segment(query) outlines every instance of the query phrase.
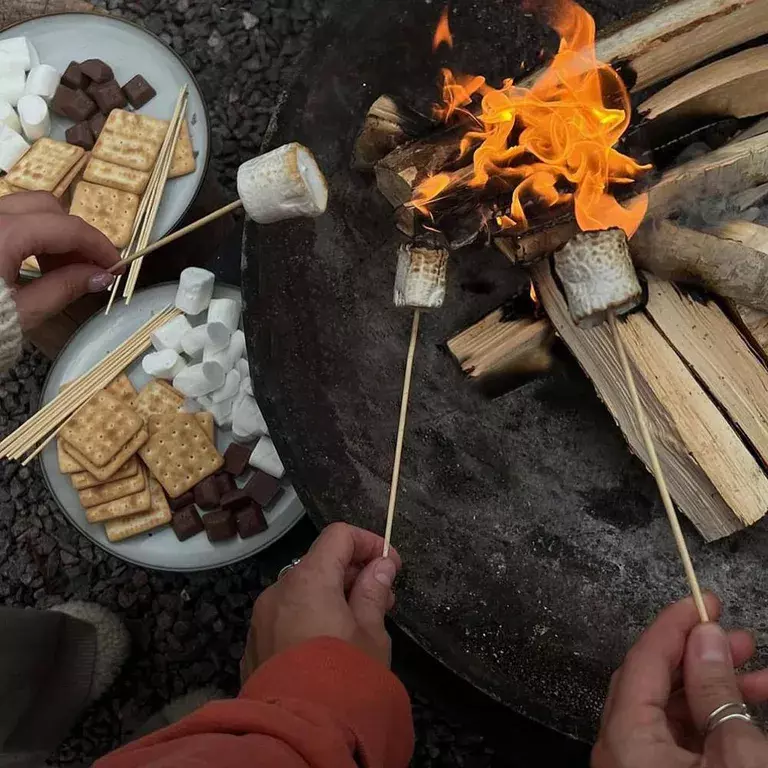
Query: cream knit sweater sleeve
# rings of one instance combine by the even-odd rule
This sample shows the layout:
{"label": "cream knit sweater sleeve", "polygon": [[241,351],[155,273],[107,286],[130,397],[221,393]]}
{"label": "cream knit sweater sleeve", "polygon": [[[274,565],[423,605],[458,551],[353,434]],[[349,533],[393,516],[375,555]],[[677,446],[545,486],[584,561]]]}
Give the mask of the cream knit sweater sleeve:
{"label": "cream knit sweater sleeve", "polygon": [[0,374],[11,368],[20,355],[22,346],[22,334],[15,303],[10,289],[2,279],[0,279]]}

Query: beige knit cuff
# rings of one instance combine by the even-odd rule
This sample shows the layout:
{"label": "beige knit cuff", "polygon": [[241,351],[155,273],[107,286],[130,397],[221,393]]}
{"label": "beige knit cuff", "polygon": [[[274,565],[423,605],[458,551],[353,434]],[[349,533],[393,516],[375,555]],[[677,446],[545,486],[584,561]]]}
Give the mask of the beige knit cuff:
{"label": "beige knit cuff", "polygon": [[11,290],[1,278],[0,281],[0,374],[12,367],[20,355],[22,347],[22,334],[18,315]]}

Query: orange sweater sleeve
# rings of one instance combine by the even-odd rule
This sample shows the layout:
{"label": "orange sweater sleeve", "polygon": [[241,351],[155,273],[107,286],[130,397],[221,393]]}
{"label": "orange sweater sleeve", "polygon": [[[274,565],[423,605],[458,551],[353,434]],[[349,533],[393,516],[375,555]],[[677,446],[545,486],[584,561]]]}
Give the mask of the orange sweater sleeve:
{"label": "orange sweater sleeve", "polygon": [[307,641],[267,661],[246,682],[237,699],[210,703],[181,721],[111,753],[95,764],[99,768],[274,768],[406,768],[413,750],[414,736],[408,694],[397,678],[386,668],[346,642],[328,637]]}

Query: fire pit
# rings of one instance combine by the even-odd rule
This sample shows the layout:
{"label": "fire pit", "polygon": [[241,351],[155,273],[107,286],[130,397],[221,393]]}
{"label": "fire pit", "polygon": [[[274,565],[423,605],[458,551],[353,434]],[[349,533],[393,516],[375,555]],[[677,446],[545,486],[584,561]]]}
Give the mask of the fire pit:
{"label": "fire pit", "polygon": [[[636,634],[662,606],[686,591],[653,480],[629,451],[615,423],[572,357],[556,345],[551,372],[491,401],[465,381],[445,348],[445,342],[513,296],[528,293],[529,279],[481,237],[450,257],[448,294],[443,309],[422,319],[394,540],[406,563],[394,618],[426,648],[460,674],[524,714],[586,739],[592,733],[609,674]],[[416,108],[433,100],[440,58],[429,51],[437,10],[402,2],[396,9],[365,2],[346,9],[320,35],[315,53],[282,109],[273,141],[299,140],[311,148],[328,175],[331,192],[329,215],[315,221],[246,230],[244,253],[244,285],[252,359],[259,360],[265,405],[285,458],[313,515],[322,522],[341,518],[382,531],[410,317],[395,310],[391,302],[397,240],[392,208],[366,174],[349,168],[355,141],[369,106],[385,92]],[[506,5],[490,8],[459,2],[450,18],[457,37],[450,64],[455,71],[481,72],[493,83],[515,74],[527,55],[529,67],[544,38],[545,28]],[[701,582],[725,598],[728,619],[762,629],[761,606],[753,597],[763,588],[762,565],[768,552],[768,530],[764,522],[709,546],[688,525],[686,531]],[[508,249],[512,259],[531,261],[573,230],[572,219],[532,231],[521,249]],[[561,337],[574,349],[564,324],[542,278],[542,301]],[[657,63],[644,61],[646,80]],[[488,35],[502,28],[506,37]]]}

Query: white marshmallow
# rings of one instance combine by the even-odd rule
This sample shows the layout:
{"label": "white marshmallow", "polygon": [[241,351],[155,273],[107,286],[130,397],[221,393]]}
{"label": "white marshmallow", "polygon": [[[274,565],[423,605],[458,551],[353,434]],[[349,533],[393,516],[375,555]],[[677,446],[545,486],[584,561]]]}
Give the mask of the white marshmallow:
{"label": "white marshmallow", "polygon": [[218,350],[213,350],[206,345],[203,355],[203,361],[214,361],[220,364],[225,371],[232,370],[244,353],[245,347],[245,339],[243,331],[238,330],[233,333],[229,343],[224,349]]}
{"label": "white marshmallow", "polygon": [[189,397],[198,397],[208,394],[222,386],[225,380],[225,373],[221,366],[214,362],[204,362],[199,364],[187,366],[173,379],[173,386],[183,394]]}
{"label": "white marshmallow", "polygon": [[174,379],[186,366],[184,360],[172,349],[167,349],[145,355],[142,361],[142,368],[149,376],[169,380]]}
{"label": "white marshmallow", "polygon": [[51,130],[51,120],[47,104],[42,97],[35,95],[25,95],[18,100],[18,114],[21,122],[24,135],[29,141],[33,142],[48,136]]}
{"label": "white marshmallow", "polygon": [[183,352],[192,358],[202,357],[203,350],[208,339],[206,326],[203,324],[193,328],[181,338],[181,344]]}
{"label": "white marshmallow", "polygon": [[241,380],[240,385],[240,391],[249,396],[253,396],[252,378],[249,376]]}
{"label": "white marshmallow", "polygon": [[231,339],[232,331],[224,323],[217,321],[212,322],[209,320],[205,327],[206,331],[206,338],[205,347],[212,351],[218,351],[227,347]]}
{"label": "white marshmallow", "polygon": [[186,398],[180,409],[181,412],[194,414],[205,410],[198,400],[193,398]]}
{"label": "white marshmallow", "polygon": [[249,217],[259,223],[268,223],[303,216],[317,217],[326,210],[328,195],[327,183],[312,154],[307,148],[297,143],[290,143],[243,163],[238,169],[237,180],[238,194]]}
{"label": "white marshmallow", "polygon": [[248,441],[254,438],[268,433],[267,425],[256,401],[253,397],[245,396],[237,400],[233,407],[233,434],[239,440]]}
{"label": "white marshmallow", "polygon": [[10,103],[4,100],[0,100],[0,125],[4,125],[19,134],[22,132],[21,123],[15,110]]}
{"label": "white marshmallow", "polygon": [[272,439],[268,436],[262,436],[253,450],[249,459],[249,464],[256,469],[263,471],[272,476],[278,479],[282,478],[285,473],[285,468],[274,446]]}
{"label": "white marshmallow", "polygon": [[228,428],[232,425],[233,411],[233,398],[229,398],[229,399],[213,404],[207,410],[213,415],[215,423],[221,428]]}
{"label": "white marshmallow", "polygon": [[247,357],[243,357],[237,362],[236,366],[239,372],[241,377],[241,381],[247,377],[250,377],[250,370],[248,361]]}
{"label": "white marshmallow", "polygon": [[44,64],[33,67],[30,71],[26,81],[25,90],[25,94],[30,95],[36,95],[50,101],[54,96],[60,82],[60,76],[57,70],[49,65]]}
{"label": "white marshmallow", "polygon": [[0,70],[12,68],[18,68],[24,71],[28,71],[32,67],[31,51],[31,47],[25,37],[17,37],[0,41]]}
{"label": "white marshmallow", "polygon": [[214,404],[233,399],[238,394],[240,386],[240,374],[236,369],[232,369],[227,373],[224,385],[219,389],[211,393],[211,398]]}
{"label": "white marshmallow", "polygon": [[8,172],[28,150],[30,145],[15,131],[2,124],[0,127],[0,167],[3,171]]}
{"label": "white marshmallow", "polygon": [[24,95],[25,83],[25,71],[20,67],[3,68],[2,62],[0,62],[0,99],[7,101],[15,108],[19,100]]}
{"label": "white marshmallow", "polygon": [[212,398],[208,395],[204,395],[197,398],[196,399],[197,402],[203,410],[210,410],[213,405]]}
{"label": "white marshmallow", "polygon": [[181,273],[175,301],[175,306],[186,314],[197,315],[207,308],[213,294],[215,277],[210,271],[195,267],[185,268]]}
{"label": "white marshmallow", "polygon": [[222,298],[224,299],[212,299],[209,305],[207,320],[209,324],[216,323],[221,323],[231,332],[236,331],[239,325],[241,309],[240,302],[234,299]]}
{"label": "white marshmallow", "polygon": [[36,48],[28,38],[27,41],[27,45],[29,50],[30,60],[30,70],[40,65],[41,61],[40,60],[39,54]]}
{"label": "white marshmallow", "polygon": [[169,349],[176,351],[177,353],[182,351],[182,339],[193,329],[184,315],[179,315],[158,329],[149,336],[153,347],[158,351]]}

